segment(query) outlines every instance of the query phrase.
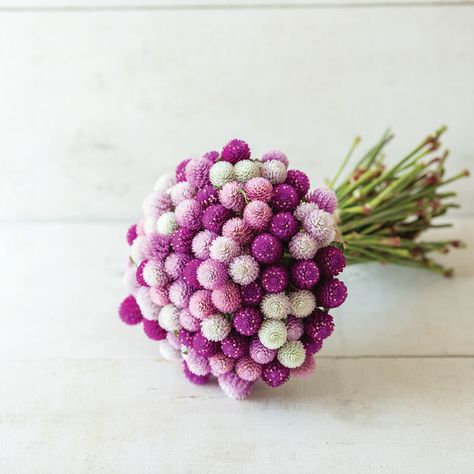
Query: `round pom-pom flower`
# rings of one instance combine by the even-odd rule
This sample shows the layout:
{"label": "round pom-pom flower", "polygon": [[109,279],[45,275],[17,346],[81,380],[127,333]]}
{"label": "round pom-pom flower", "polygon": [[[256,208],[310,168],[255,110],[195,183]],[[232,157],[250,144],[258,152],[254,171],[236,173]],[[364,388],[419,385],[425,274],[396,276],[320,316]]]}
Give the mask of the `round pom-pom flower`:
{"label": "round pom-pom flower", "polygon": [[220,314],[216,314],[208,317],[201,322],[201,331],[204,337],[211,341],[222,341],[229,333],[231,329],[231,325],[228,319],[224,315]]}
{"label": "round pom-pom flower", "polygon": [[273,150],[262,155],[261,162],[265,162],[273,160],[279,161],[284,164],[285,167],[288,167],[289,163],[289,161],[285,153],[282,152],[277,150]]}
{"label": "round pom-pom flower", "polygon": [[256,380],[260,377],[261,373],[261,366],[257,363],[250,357],[246,356],[238,360],[235,365],[235,372],[241,379],[252,382]]}
{"label": "round pom-pom flower", "polygon": [[245,221],[249,227],[257,231],[262,231],[266,229],[272,218],[272,211],[270,207],[267,203],[258,200],[254,200],[247,204],[244,210],[243,215]]}
{"label": "round pom-pom flower", "polygon": [[291,211],[295,209],[299,202],[299,197],[297,192],[295,188],[288,184],[281,184],[275,187],[273,197],[271,202],[273,207],[277,210],[282,211]]}
{"label": "round pom-pom flower", "polygon": [[212,301],[215,307],[220,311],[224,313],[232,313],[238,310],[241,306],[241,299],[240,292],[238,288],[235,284],[231,283],[227,283],[221,287],[212,291]]}
{"label": "round pom-pom flower", "polygon": [[165,270],[168,275],[171,279],[175,279],[179,278],[182,274],[185,267],[192,259],[192,257],[186,254],[172,253],[165,258],[164,264]]}
{"label": "round pom-pom flower", "polygon": [[158,318],[159,323],[162,328],[168,331],[175,331],[179,330],[181,326],[179,318],[180,312],[174,305],[170,304],[163,307],[160,312]]}
{"label": "round pom-pom flower", "polygon": [[188,199],[179,203],[175,210],[175,218],[178,225],[184,228],[192,230],[198,230],[201,225],[201,218],[203,211],[201,204],[197,201],[193,199]]}
{"label": "round pom-pom flower", "polygon": [[259,305],[262,300],[263,296],[263,289],[256,281],[245,286],[241,287],[241,297],[243,305],[248,305],[252,306]]}
{"label": "round pom-pom flower", "polygon": [[218,377],[229,372],[234,368],[235,360],[225,355],[221,352],[219,352],[214,355],[209,357],[209,362],[210,368],[212,375]]}
{"label": "round pom-pom flower", "polygon": [[243,335],[247,336],[251,336],[255,335],[259,331],[262,321],[262,315],[258,309],[251,307],[246,307],[248,308],[243,308],[236,312],[233,319],[233,325],[237,332]]}
{"label": "round pom-pom flower", "polygon": [[217,312],[213,304],[212,299],[212,294],[210,290],[198,290],[190,296],[189,305],[189,310],[194,317],[202,320],[203,319]]}
{"label": "round pom-pom flower", "polygon": [[311,291],[307,290],[299,290],[290,293],[289,297],[291,308],[291,314],[299,318],[303,318],[309,316],[313,311],[316,307],[316,300],[314,295]]}
{"label": "round pom-pom flower", "polygon": [[245,206],[245,198],[242,193],[242,189],[241,184],[235,181],[231,181],[223,185],[219,193],[219,199],[221,204],[226,208],[233,211],[238,212],[242,211]]}
{"label": "round pom-pom flower", "polygon": [[302,198],[306,195],[309,190],[310,186],[310,181],[307,175],[301,171],[297,170],[288,170],[287,174],[287,178],[286,182],[294,187],[298,193],[299,197]]}
{"label": "round pom-pom flower", "polygon": [[258,278],[259,272],[259,264],[252,256],[248,255],[243,255],[234,258],[230,263],[229,268],[229,274],[233,281],[238,284],[244,286],[249,284],[253,282]]}
{"label": "round pom-pom flower", "polygon": [[325,308],[334,308],[338,307],[343,304],[346,299],[347,295],[347,289],[344,283],[337,278],[333,278],[322,281],[316,288],[316,294],[318,301],[319,305]]}
{"label": "round pom-pom flower", "polygon": [[123,300],[119,308],[119,315],[122,321],[129,325],[135,325],[141,322],[143,318],[139,307],[134,297],[130,295]]}
{"label": "round pom-pom flower", "polygon": [[279,293],[283,291],[287,288],[289,282],[289,278],[287,269],[282,265],[273,265],[268,267],[263,271],[261,279],[261,283],[263,288],[269,293]]}
{"label": "round pom-pom flower", "polygon": [[318,244],[316,240],[309,234],[305,232],[299,232],[292,238],[289,244],[289,250],[292,257],[298,260],[303,259],[311,259],[315,256],[318,249]]}
{"label": "round pom-pom flower", "polygon": [[221,388],[228,397],[232,399],[239,400],[243,400],[247,398],[250,392],[253,383],[242,379],[236,374],[232,372],[227,373],[218,377],[218,383]]}
{"label": "round pom-pom flower", "polygon": [[258,336],[260,341],[266,348],[271,349],[277,349],[281,347],[285,342],[287,338],[287,331],[285,323],[283,321],[271,319],[266,319],[268,320],[264,320],[258,332]]}
{"label": "round pom-pom flower", "polygon": [[275,294],[269,294],[265,295],[262,301],[261,305],[261,309],[263,313],[266,318],[275,319],[285,319],[290,314],[291,310],[291,302],[288,296],[283,292]]}
{"label": "round pom-pom flower", "polygon": [[253,238],[254,234],[251,228],[247,222],[239,217],[229,219],[223,226],[222,229],[222,235],[230,238],[236,242],[241,245],[245,245],[249,243]]}
{"label": "round pom-pom flower", "polygon": [[222,286],[228,281],[228,275],[227,268],[225,264],[219,261],[211,259],[207,259],[207,260],[201,263],[197,271],[197,278],[200,284],[205,288],[209,290],[213,290]]}
{"label": "round pom-pom flower", "polygon": [[306,358],[306,352],[303,344],[299,341],[288,341],[278,350],[277,359],[283,366],[291,369],[296,368],[302,365]]}
{"label": "round pom-pom flower", "polygon": [[281,161],[275,160],[271,160],[263,163],[261,170],[262,172],[262,176],[270,181],[271,184],[274,185],[284,183],[287,177],[287,169],[285,165]]}
{"label": "round pom-pom flower", "polygon": [[271,234],[267,233],[264,233],[257,236],[253,241],[251,245],[251,252],[253,256],[258,262],[266,264],[270,264],[275,263],[280,260],[283,254],[284,249],[282,244],[278,238]]}
{"label": "round pom-pom flower", "polygon": [[195,158],[190,160],[186,165],[185,170],[186,181],[197,188],[203,187],[209,183],[209,174],[210,170],[213,165],[213,162],[207,158],[204,157],[200,158]]}
{"label": "round pom-pom flower", "polygon": [[287,382],[290,376],[290,369],[282,365],[277,359],[262,367],[262,380],[268,385],[273,388],[277,387]]}
{"label": "round pom-pom flower", "polygon": [[235,332],[231,332],[228,336],[221,341],[221,350],[225,355],[234,359],[238,359],[244,356],[248,353],[249,340],[240,334]]}
{"label": "round pom-pom flower", "polygon": [[213,187],[213,186],[209,184],[201,188],[199,188],[195,196],[196,201],[200,203],[203,209],[213,204],[217,204],[219,201],[219,195],[218,190]]}
{"label": "round pom-pom flower", "polygon": [[292,213],[288,212],[279,212],[272,217],[269,229],[271,234],[272,234],[281,240],[286,241],[290,240],[298,231],[300,226],[297,220]]}
{"label": "round pom-pom flower", "polygon": [[210,253],[210,247],[212,242],[218,235],[208,230],[203,230],[196,235],[193,239],[192,244],[192,251],[195,257],[203,260],[208,258]]}
{"label": "round pom-pom flower", "polygon": [[268,348],[263,345],[260,341],[258,337],[254,337],[251,341],[249,348],[249,354],[252,359],[259,364],[267,364],[275,358],[277,354],[277,350]]}
{"label": "round pom-pom flower", "polygon": [[300,221],[303,222],[306,217],[312,212],[318,208],[316,204],[308,202],[301,202],[296,208],[294,212],[294,216]]}
{"label": "round pom-pom flower", "polygon": [[210,170],[210,181],[215,187],[220,188],[227,183],[232,181],[235,177],[234,173],[234,169],[233,165],[229,162],[225,161],[219,161],[212,166]]}
{"label": "round pom-pom flower", "polygon": [[273,195],[273,187],[271,182],[267,179],[263,177],[256,177],[251,179],[245,184],[244,189],[248,198],[253,201],[256,200],[265,202],[269,202]]}
{"label": "round pom-pom flower", "polygon": [[165,285],[168,281],[168,276],[165,270],[165,267],[162,261],[156,260],[149,260],[145,265],[142,272],[143,280],[150,286],[156,286],[161,287]]}
{"label": "round pom-pom flower", "polygon": [[321,209],[329,213],[334,213],[337,207],[337,198],[335,193],[332,189],[326,188],[318,188],[309,194],[307,198],[309,202],[314,203]]}
{"label": "round pom-pom flower", "polygon": [[242,160],[248,160],[250,157],[250,149],[247,143],[242,140],[237,139],[233,139],[224,146],[221,153],[221,157],[224,162],[228,162],[234,165],[238,162]]}
{"label": "round pom-pom flower", "polygon": [[294,286],[300,289],[310,289],[318,282],[320,274],[319,269],[316,263],[312,260],[299,260],[292,266],[291,271],[291,279]]}
{"label": "round pom-pom flower", "polygon": [[175,216],[174,212],[166,212],[159,217],[156,225],[158,233],[165,235],[171,235],[178,227]]}
{"label": "round pom-pom flower", "polygon": [[202,223],[204,228],[212,232],[217,234],[221,232],[222,227],[229,217],[231,212],[223,206],[219,204],[215,204],[210,206],[204,211],[202,219]]}
{"label": "round pom-pom flower", "polygon": [[343,252],[338,248],[334,246],[329,246],[320,249],[316,255],[315,260],[322,274],[326,276],[335,276],[339,274],[344,268],[346,264],[346,260]]}
{"label": "round pom-pom flower", "polygon": [[220,236],[213,240],[210,246],[210,257],[221,262],[228,264],[237,256],[241,254],[241,249],[238,243],[232,239],[224,236]]}
{"label": "round pom-pom flower", "polygon": [[234,165],[234,171],[236,179],[240,182],[245,183],[251,179],[260,176],[260,167],[258,163],[254,161],[250,160],[241,160]]}
{"label": "round pom-pom flower", "polygon": [[316,241],[320,248],[329,245],[334,239],[336,234],[333,216],[324,210],[317,209],[313,211],[304,219],[303,224],[305,229]]}

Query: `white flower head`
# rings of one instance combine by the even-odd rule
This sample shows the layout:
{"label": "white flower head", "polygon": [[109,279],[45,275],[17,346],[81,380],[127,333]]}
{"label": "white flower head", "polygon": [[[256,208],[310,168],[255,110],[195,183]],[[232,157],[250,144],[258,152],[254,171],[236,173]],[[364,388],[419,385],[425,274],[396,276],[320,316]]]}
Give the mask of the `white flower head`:
{"label": "white flower head", "polygon": [[299,318],[303,318],[309,316],[313,312],[316,307],[316,300],[314,295],[311,291],[307,290],[298,290],[290,293],[289,298],[291,306],[291,314]]}
{"label": "white flower head", "polygon": [[234,282],[240,285],[247,285],[253,282],[258,278],[259,272],[259,264],[252,256],[248,255],[242,255],[235,258],[230,262],[229,269],[229,273],[231,277]]}
{"label": "white flower head", "polygon": [[130,256],[135,264],[138,265],[145,258],[143,252],[143,243],[144,237],[142,236],[137,236],[130,247]]}
{"label": "white flower head", "polygon": [[161,287],[165,285],[168,281],[168,276],[165,270],[163,262],[155,260],[149,260],[145,265],[142,273],[144,281],[150,286],[157,287],[155,286]]}
{"label": "white flower head", "polygon": [[241,253],[241,249],[238,243],[229,237],[219,236],[213,240],[210,246],[210,257],[215,260],[228,264],[236,257]]}
{"label": "white flower head", "polygon": [[231,329],[231,324],[225,316],[221,314],[218,314],[207,317],[201,323],[201,332],[205,338],[211,341],[221,341],[230,333]]}
{"label": "white flower head", "polygon": [[215,186],[219,188],[225,184],[234,180],[234,167],[231,163],[224,161],[219,161],[211,167],[209,176],[211,183]]}
{"label": "white flower head", "polygon": [[180,310],[173,305],[169,304],[161,308],[160,313],[159,311],[158,321],[161,327],[167,331],[175,331],[180,329],[181,327],[179,316],[180,316]]}
{"label": "white flower head", "polygon": [[236,180],[244,183],[253,178],[260,176],[261,172],[259,163],[252,160],[241,160],[234,165],[234,172]]}
{"label": "white flower head", "polygon": [[264,320],[258,332],[258,336],[260,341],[266,348],[271,349],[277,349],[281,347],[286,342],[287,334],[286,324],[282,321],[270,319],[266,319],[268,320]]}
{"label": "white flower head", "polygon": [[261,308],[262,312],[266,318],[274,319],[277,320],[286,319],[290,313],[291,309],[290,299],[288,297],[284,292],[273,294],[266,294],[261,303]]}
{"label": "white flower head", "polygon": [[296,208],[294,212],[294,216],[300,221],[304,221],[304,220],[310,213],[318,208],[319,207],[315,204],[310,202],[301,202]]}
{"label": "white flower head", "polygon": [[273,185],[280,184],[285,182],[287,177],[287,169],[284,163],[280,161],[276,160],[265,161],[261,166],[261,170],[262,176],[270,181]]}
{"label": "white flower head", "polygon": [[156,232],[157,219],[153,216],[149,216],[145,218],[144,225],[144,231],[146,235],[151,234]]}
{"label": "white flower head", "polygon": [[306,232],[298,232],[290,241],[289,246],[289,250],[292,256],[296,259],[312,259],[316,254],[319,247],[317,242],[311,235]]}
{"label": "white flower head", "polygon": [[288,341],[278,350],[277,357],[279,362],[284,366],[291,369],[296,368],[302,365],[306,358],[306,352],[303,343],[300,341]]}
{"label": "white flower head", "polygon": [[159,316],[160,311],[160,307],[155,304],[152,300],[150,296],[150,288],[142,286],[137,291],[135,297],[137,303],[144,318],[151,320],[157,320]]}
{"label": "white flower head", "polygon": [[170,173],[166,173],[166,174],[161,175],[156,182],[154,186],[154,190],[157,191],[166,191],[172,186],[176,183],[176,178],[174,174]]}
{"label": "white flower head", "polygon": [[159,352],[164,359],[175,361],[181,359],[181,353],[178,349],[173,348],[167,340],[159,340],[158,343]]}
{"label": "white flower head", "polygon": [[174,212],[166,212],[159,217],[156,226],[158,233],[166,235],[170,235],[179,227],[176,221]]}
{"label": "white flower head", "polygon": [[310,213],[303,221],[303,225],[305,230],[314,237],[320,247],[323,247],[328,245],[334,240],[336,232],[335,231],[335,224],[333,215],[325,211],[318,208]]}

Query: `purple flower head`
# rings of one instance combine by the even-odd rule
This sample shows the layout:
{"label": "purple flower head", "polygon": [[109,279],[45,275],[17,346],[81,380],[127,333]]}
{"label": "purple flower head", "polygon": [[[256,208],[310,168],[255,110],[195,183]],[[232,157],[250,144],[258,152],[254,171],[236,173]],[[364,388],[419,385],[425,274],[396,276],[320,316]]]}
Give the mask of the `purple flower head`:
{"label": "purple flower head", "polygon": [[339,274],[345,267],[346,261],[343,251],[338,248],[334,246],[330,246],[319,249],[317,253],[315,259],[322,274],[326,276],[335,276]]}
{"label": "purple flower head", "polygon": [[274,360],[277,354],[277,350],[267,348],[262,344],[256,335],[250,342],[249,350],[249,354],[251,358],[255,361],[260,364],[267,364],[273,360]]}
{"label": "purple flower head", "polygon": [[180,162],[176,168],[176,178],[177,182],[182,182],[186,181],[186,175],[185,173],[186,167],[190,159],[186,159],[181,162]]}
{"label": "purple flower head", "polygon": [[262,162],[270,161],[272,160],[276,160],[281,162],[287,167],[288,167],[289,163],[287,156],[282,152],[277,150],[273,150],[264,154],[261,159]]}
{"label": "purple flower head", "polygon": [[300,199],[296,190],[294,187],[288,184],[280,184],[275,187],[272,200],[272,205],[276,210],[283,211],[291,211],[295,209],[298,204]]}
{"label": "purple flower head", "polygon": [[308,201],[317,204],[319,208],[324,210],[332,214],[336,210],[337,206],[337,197],[335,193],[332,189],[322,187],[316,189],[310,193],[307,197]]}
{"label": "purple flower head", "polygon": [[209,184],[209,171],[213,164],[211,160],[204,158],[195,158],[190,160],[187,164],[185,170],[186,179],[189,183],[198,188]]}
{"label": "purple flower head", "polygon": [[231,164],[236,164],[238,161],[250,159],[250,149],[247,143],[241,140],[237,139],[233,139],[224,146],[222,150],[221,156],[223,161],[231,162]]}
{"label": "purple flower head", "polygon": [[192,242],[194,237],[194,231],[186,227],[182,227],[173,232],[171,239],[171,245],[173,249],[176,253],[188,254],[191,253],[192,246]]}
{"label": "purple flower head", "polygon": [[309,190],[310,186],[310,181],[308,177],[304,172],[297,170],[289,170],[287,174],[287,178],[286,183],[292,185],[296,190],[301,200],[306,194]]}
{"label": "purple flower head", "polygon": [[268,385],[273,388],[277,387],[287,382],[290,376],[290,369],[284,367],[278,360],[274,360],[268,364],[267,364],[262,367],[262,380]]}
{"label": "purple flower head", "polygon": [[136,239],[137,235],[137,226],[138,225],[134,224],[127,230],[126,240],[127,238],[127,243],[130,245],[132,245],[133,241]]}
{"label": "purple flower head", "polygon": [[324,340],[331,335],[334,329],[334,324],[332,316],[328,313],[317,308],[309,317],[305,318],[304,322],[305,326],[305,333],[310,337],[315,340],[316,339]]}
{"label": "purple flower head", "polygon": [[221,349],[223,353],[227,356],[235,359],[239,359],[247,354],[249,349],[249,340],[244,336],[236,332],[232,331],[226,338],[221,341]]}
{"label": "purple flower head", "polygon": [[219,195],[218,190],[213,187],[213,186],[209,184],[199,189],[196,194],[195,199],[200,203],[203,208],[207,208],[209,206],[213,204],[217,204],[219,201]]}
{"label": "purple flower head", "polygon": [[182,277],[186,284],[188,284],[191,288],[200,290],[201,286],[197,278],[197,271],[201,263],[201,259],[193,259],[187,263],[184,268],[182,273]]}
{"label": "purple flower head", "polygon": [[289,315],[285,322],[287,329],[287,340],[292,341],[299,340],[302,336],[304,332],[304,327],[303,320],[294,316]]}
{"label": "purple flower head", "polygon": [[143,319],[143,328],[145,333],[150,339],[155,340],[162,340],[166,338],[167,331],[161,327],[157,321],[153,320]]}
{"label": "purple flower head", "polygon": [[261,323],[263,318],[261,313],[258,309],[251,307],[245,307],[236,312],[234,315],[232,323],[237,332],[243,335],[248,336],[256,335],[261,325]]}
{"label": "purple flower head", "polygon": [[144,256],[149,259],[158,260],[162,260],[166,258],[170,252],[170,237],[165,235],[159,234],[151,234],[144,236],[143,241],[142,248]]}
{"label": "purple flower head", "polygon": [[279,212],[273,216],[272,220],[271,220],[269,229],[272,234],[280,239],[284,241],[288,241],[298,232],[300,225],[298,221],[295,217],[291,212]]}
{"label": "purple flower head", "polygon": [[205,229],[206,229],[217,234],[219,234],[225,222],[230,218],[231,212],[223,206],[219,204],[208,206],[208,208],[204,211],[202,218],[202,223]]}
{"label": "purple flower head", "polygon": [[323,340],[321,339],[314,339],[309,336],[306,334],[302,336],[301,341],[303,344],[307,353],[313,355],[320,351],[323,345]]}
{"label": "purple flower head", "polygon": [[206,384],[209,380],[209,374],[202,376],[193,374],[189,369],[185,361],[183,361],[183,371],[187,379],[191,382],[198,385],[202,385]]}
{"label": "purple flower head", "polygon": [[192,346],[198,355],[205,357],[209,357],[217,353],[219,347],[218,343],[211,341],[204,337],[200,331],[197,331],[194,335]]}
{"label": "purple flower head", "polygon": [[283,246],[279,239],[268,233],[264,233],[257,236],[253,241],[251,245],[251,253],[258,262],[267,264],[271,264],[276,262],[280,260],[283,255]]}
{"label": "purple flower head", "polygon": [[326,308],[334,308],[338,307],[343,304],[347,297],[347,288],[343,282],[336,278],[324,280],[317,285],[315,294],[319,306]]}
{"label": "purple flower head", "polygon": [[188,330],[184,328],[181,328],[178,333],[178,339],[180,343],[181,344],[188,348],[192,348],[193,346],[193,341],[195,333]]}
{"label": "purple flower head", "polygon": [[313,260],[300,260],[293,264],[291,271],[291,278],[292,282],[297,288],[302,289],[309,289],[313,287],[318,281],[320,276],[319,268]]}
{"label": "purple flower head", "polygon": [[218,151],[212,150],[214,151],[209,151],[204,154],[203,157],[204,158],[208,159],[213,163],[214,163],[218,160],[220,155]]}
{"label": "purple flower head", "polygon": [[263,296],[263,291],[260,285],[256,282],[251,283],[240,288],[242,302],[244,305],[255,306],[259,305],[262,300]]}
{"label": "purple flower head", "polygon": [[119,316],[123,322],[129,325],[135,325],[141,322],[143,318],[139,307],[136,301],[134,296],[130,295],[121,302],[119,309]]}
{"label": "purple flower head", "polygon": [[272,293],[279,293],[283,291],[287,288],[289,282],[289,278],[287,269],[282,265],[273,265],[266,268],[263,272],[261,278],[261,285],[267,292]]}
{"label": "purple flower head", "polygon": [[225,374],[218,377],[218,383],[220,387],[229,398],[237,400],[242,400],[248,397],[253,383],[242,379],[236,374],[232,372],[229,372]]}
{"label": "purple flower head", "polygon": [[140,286],[149,286],[146,282],[143,277],[143,271],[145,266],[148,262],[148,260],[143,260],[139,265],[137,268],[136,273],[136,279]]}

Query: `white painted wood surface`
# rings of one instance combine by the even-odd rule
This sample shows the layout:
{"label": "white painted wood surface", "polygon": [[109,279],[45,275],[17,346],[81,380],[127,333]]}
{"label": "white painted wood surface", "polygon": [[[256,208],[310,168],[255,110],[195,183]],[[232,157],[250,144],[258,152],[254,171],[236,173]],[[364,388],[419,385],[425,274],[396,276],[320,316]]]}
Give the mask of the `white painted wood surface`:
{"label": "white painted wood surface", "polygon": [[446,142],[452,151],[451,170],[473,167],[472,120],[474,113],[474,9],[471,2],[421,0],[409,6],[404,1],[340,1],[262,2],[127,0],[0,0],[0,246],[3,250],[0,271],[0,473],[195,472],[471,473],[474,465],[474,321],[472,317],[474,273],[474,191],[469,181],[458,185],[463,206],[453,228],[436,234],[467,239],[469,248],[442,257],[458,271],[453,280],[413,270],[372,266],[350,268],[343,274],[351,292],[347,304],[336,312],[336,331],[319,355],[317,371],[310,380],[294,380],[277,391],[258,385],[251,400],[236,403],[225,398],[216,386],[196,387],[185,381],[175,364],[159,360],[156,347],[138,328],[127,328],[117,319],[116,308],[123,295],[121,278],[126,252],[124,231],[140,212],[141,200],[160,172],[190,154],[217,147],[236,135],[248,140],[257,154],[276,147],[287,152],[295,167],[305,168],[317,183],[332,173],[355,133],[374,141],[388,124],[399,134],[390,150],[396,157],[441,122],[451,126]]}

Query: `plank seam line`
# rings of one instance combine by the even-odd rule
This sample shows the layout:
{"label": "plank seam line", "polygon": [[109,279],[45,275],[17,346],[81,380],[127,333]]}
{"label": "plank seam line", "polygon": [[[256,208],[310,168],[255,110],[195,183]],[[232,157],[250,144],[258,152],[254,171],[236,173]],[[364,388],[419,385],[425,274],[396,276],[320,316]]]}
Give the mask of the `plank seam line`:
{"label": "plank seam line", "polygon": [[89,12],[93,13],[100,12],[163,11],[196,11],[229,10],[300,10],[311,9],[315,10],[320,9],[359,9],[382,8],[422,8],[447,7],[474,6],[473,0],[463,0],[453,1],[445,0],[426,2],[422,1],[404,2],[396,1],[375,1],[364,3],[349,1],[341,3],[332,3],[328,2],[308,4],[302,3],[291,4],[285,3],[253,4],[241,5],[233,3],[221,4],[189,4],[175,5],[171,4],[157,5],[135,5],[131,4],[127,5],[99,5],[95,6],[91,5],[49,6],[20,6],[14,5],[0,6],[0,12],[32,12],[36,13],[47,12],[56,12],[60,13],[75,12]]}

